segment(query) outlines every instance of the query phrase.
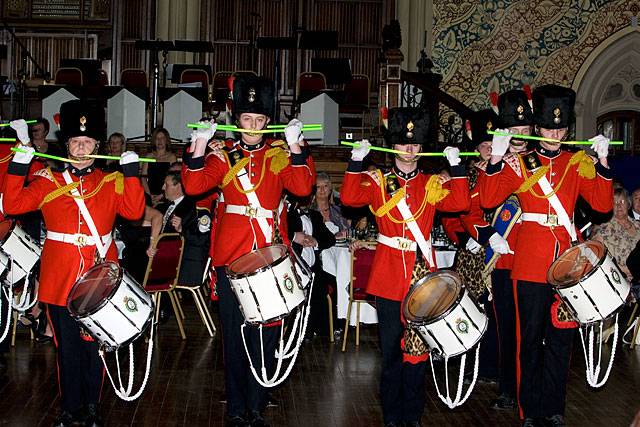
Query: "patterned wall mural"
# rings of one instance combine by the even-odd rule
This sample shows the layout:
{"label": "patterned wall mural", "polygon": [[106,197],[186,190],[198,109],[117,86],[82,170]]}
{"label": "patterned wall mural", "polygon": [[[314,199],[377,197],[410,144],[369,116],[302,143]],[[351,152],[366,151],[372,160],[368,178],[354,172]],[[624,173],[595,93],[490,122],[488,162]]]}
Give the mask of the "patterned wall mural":
{"label": "patterned wall mural", "polygon": [[475,109],[487,108],[488,104],[487,94],[492,91],[505,91],[524,84],[537,85],[548,83],[570,85],[587,56],[604,40],[612,34],[628,25],[636,25],[640,14],[640,0],[434,0],[433,61],[435,65],[434,71],[443,74],[443,88],[450,94]]}

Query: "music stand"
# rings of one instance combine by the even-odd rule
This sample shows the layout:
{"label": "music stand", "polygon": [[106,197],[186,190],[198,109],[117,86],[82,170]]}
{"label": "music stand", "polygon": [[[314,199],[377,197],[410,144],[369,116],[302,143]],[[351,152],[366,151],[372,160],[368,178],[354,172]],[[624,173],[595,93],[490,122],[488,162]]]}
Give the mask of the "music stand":
{"label": "music stand", "polygon": [[[158,95],[159,77],[159,52],[162,52],[165,59],[167,52],[175,49],[174,43],[170,41],[154,40],[136,40],[134,47],[138,50],[148,50],[151,52],[152,66],[152,82],[151,107],[152,111],[151,118],[151,129],[155,129],[157,125]],[[135,137],[128,140],[140,138],[139,137]],[[145,139],[149,135],[143,135]]]}
{"label": "music stand", "polygon": [[[214,52],[214,47],[211,41],[191,40],[174,40],[175,51],[187,52],[198,53],[210,53]],[[193,64],[196,65],[195,54],[193,57]]]}
{"label": "music stand", "polygon": [[312,62],[311,65],[312,71],[322,73],[325,77],[326,81],[328,85],[342,85],[351,82],[352,78],[351,64],[351,60],[347,58],[312,58]]}
{"label": "music stand", "polygon": [[274,67],[275,67],[274,90],[275,95],[274,100],[274,117],[273,119],[275,123],[279,122],[280,99],[279,92],[280,87],[281,67],[280,59],[282,50],[296,50],[297,41],[295,37],[258,37],[256,40],[256,45],[258,49],[267,50],[275,50],[275,62]]}

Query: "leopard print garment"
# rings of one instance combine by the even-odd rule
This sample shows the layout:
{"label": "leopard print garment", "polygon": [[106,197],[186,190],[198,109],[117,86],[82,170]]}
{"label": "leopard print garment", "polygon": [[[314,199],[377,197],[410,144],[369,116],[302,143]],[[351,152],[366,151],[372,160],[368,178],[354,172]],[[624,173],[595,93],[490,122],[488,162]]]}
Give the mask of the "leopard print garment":
{"label": "leopard print garment", "polygon": [[575,320],[564,302],[561,302],[558,306],[556,315],[559,322],[565,323],[566,322],[575,322]]}
{"label": "leopard print garment", "polygon": [[453,268],[460,276],[462,281],[472,298],[476,301],[490,288],[490,276],[484,276],[483,273],[485,266],[484,262],[485,256],[485,248],[483,247],[476,255],[465,248],[459,248],[456,254]]}
{"label": "leopard print garment", "polygon": [[[428,353],[428,348],[424,342],[418,331],[412,328],[411,328],[408,323],[404,333],[404,345],[403,352],[411,356],[421,356]],[[426,276],[430,272],[422,256],[418,258],[415,263],[412,271],[411,286],[412,286],[418,281]]]}

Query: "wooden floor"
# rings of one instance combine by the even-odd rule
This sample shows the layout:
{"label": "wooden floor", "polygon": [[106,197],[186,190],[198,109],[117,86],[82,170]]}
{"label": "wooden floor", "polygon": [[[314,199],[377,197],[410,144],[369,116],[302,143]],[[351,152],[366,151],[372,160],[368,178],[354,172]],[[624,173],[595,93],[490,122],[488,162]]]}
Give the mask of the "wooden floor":
{"label": "wooden floor", "polygon": [[[110,384],[104,383],[102,407],[108,426],[224,426],[225,405],[219,401],[224,392],[220,336],[210,339],[198,317],[194,307],[186,304],[187,322],[187,341],[180,340],[174,319],[160,326],[149,383],[142,397],[135,402],[127,403],[116,397]],[[327,339],[318,338],[304,346],[290,379],[272,393],[281,406],[267,409],[266,416],[273,426],[382,426],[382,417],[378,396],[380,360],[375,326],[364,327],[360,348],[356,349],[354,342],[355,334],[350,334],[347,353],[340,352],[340,343],[330,344]],[[19,332],[16,346],[9,355],[9,371],[0,380],[0,425],[17,426],[50,426],[58,410],[55,356],[53,345],[39,345],[30,343],[26,329]],[[606,386],[599,390],[588,389],[584,377],[584,367],[580,344],[576,342],[570,377],[566,418],[569,426],[628,426],[640,404],[640,350],[630,351],[627,346],[618,349],[613,371]],[[428,395],[423,424],[427,426],[474,426],[519,425],[515,412],[494,411],[487,408],[488,403],[496,394],[496,385],[478,384],[466,404],[451,411],[437,398],[430,372],[426,379]],[[141,365],[144,358],[141,349],[136,362]]]}

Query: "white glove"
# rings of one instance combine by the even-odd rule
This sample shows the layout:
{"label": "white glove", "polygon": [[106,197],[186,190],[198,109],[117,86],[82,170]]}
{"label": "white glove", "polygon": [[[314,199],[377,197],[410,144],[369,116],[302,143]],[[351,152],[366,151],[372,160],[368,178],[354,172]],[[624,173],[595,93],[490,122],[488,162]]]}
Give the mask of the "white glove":
{"label": "white glove", "polygon": [[489,239],[489,244],[495,253],[502,254],[500,255],[506,254],[513,253],[510,248],[507,240],[497,233],[494,233]]}
{"label": "white glove", "polygon": [[15,153],[13,158],[13,162],[21,164],[30,164],[34,156],[35,148],[28,146],[23,146],[17,149],[22,150]]}
{"label": "white glove", "polygon": [[139,158],[138,154],[132,151],[125,151],[121,156],[119,162],[120,165],[124,165],[139,162]]}
{"label": "white glove", "polygon": [[18,140],[24,145],[28,144],[30,141],[28,130],[28,126],[24,118],[19,120],[14,120],[10,122],[10,127],[16,131]]}
{"label": "white glove", "polygon": [[459,165],[461,161],[460,156],[460,152],[458,148],[454,147],[446,147],[443,151],[443,152],[447,159],[450,165],[451,166],[455,166]]}
{"label": "white glove", "polygon": [[482,246],[475,239],[471,238],[469,238],[466,244],[466,249],[472,253],[472,254],[476,254],[481,250]]}
{"label": "white glove", "polygon": [[[511,137],[510,135],[506,135],[508,136],[494,134],[493,136],[491,148],[491,155],[501,157],[505,155],[509,148]],[[496,129],[496,132],[505,133],[509,133],[509,131],[505,129]]]}
{"label": "white glove", "polygon": [[301,134],[302,130],[303,124],[300,120],[296,119],[292,119],[284,129],[285,137],[288,145],[290,146],[301,142],[302,138]]}
{"label": "white glove", "polygon": [[203,139],[207,142],[212,139],[217,129],[217,125],[214,121],[208,122],[210,121],[201,121],[197,124],[207,127],[199,127],[193,130],[191,134],[191,143],[195,143],[199,139]]}
{"label": "white glove", "polygon": [[353,147],[351,151],[351,160],[358,161],[362,161],[368,154],[370,150],[371,145],[367,139],[361,140],[355,142],[360,146],[356,147]]}
{"label": "white glove", "polygon": [[597,154],[598,158],[602,159],[607,157],[609,149],[610,139],[600,134],[588,140],[594,143],[590,146]]}

